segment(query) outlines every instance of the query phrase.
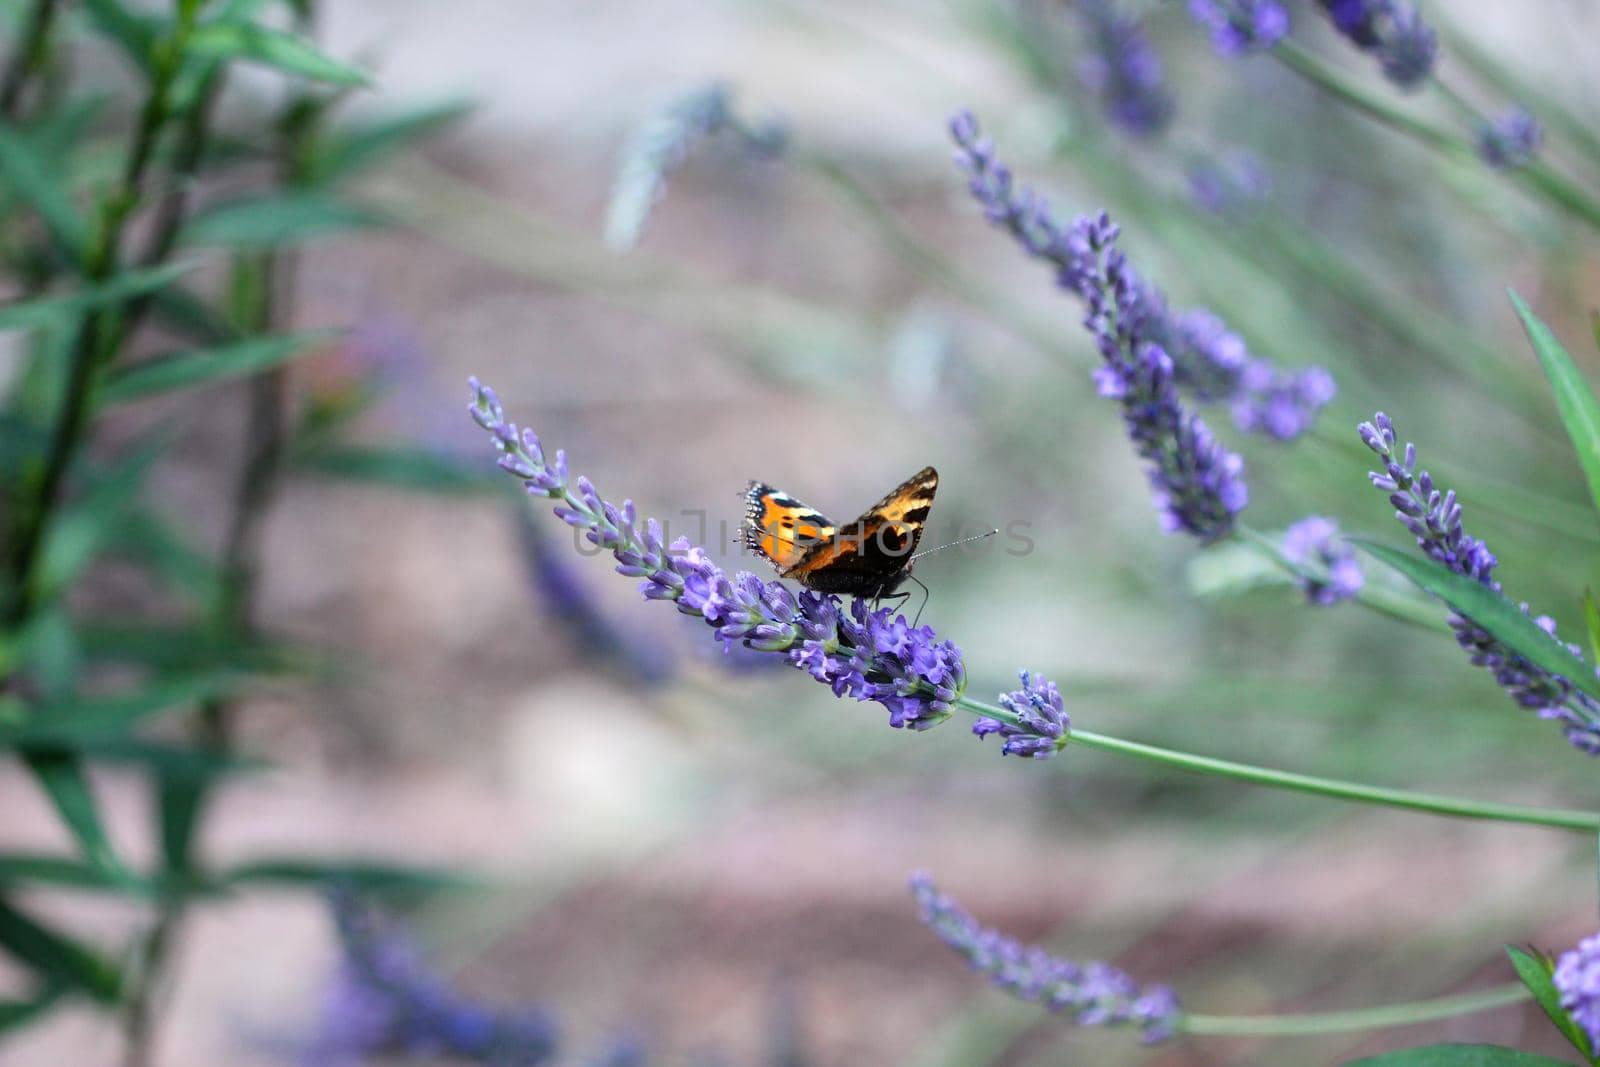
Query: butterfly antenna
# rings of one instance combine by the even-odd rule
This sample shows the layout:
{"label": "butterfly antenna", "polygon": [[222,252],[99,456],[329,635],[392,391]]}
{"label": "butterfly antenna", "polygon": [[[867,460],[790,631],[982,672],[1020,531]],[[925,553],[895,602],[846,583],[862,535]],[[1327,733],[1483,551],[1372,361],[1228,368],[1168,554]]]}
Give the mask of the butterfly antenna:
{"label": "butterfly antenna", "polygon": [[956,540],[915,554],[911,557],[913,561],[949,548],[988,538],[999,533],[998,529],[992,529],[987,532]]}

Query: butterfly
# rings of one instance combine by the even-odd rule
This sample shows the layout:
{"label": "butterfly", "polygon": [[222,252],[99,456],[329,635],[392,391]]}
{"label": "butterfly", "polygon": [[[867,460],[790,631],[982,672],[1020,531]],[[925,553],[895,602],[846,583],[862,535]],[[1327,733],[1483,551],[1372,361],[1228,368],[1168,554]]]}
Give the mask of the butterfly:
{"label": "butterfly", "polygon": [[746,508],[740,535],[745,546],[769,561],[783,578],[793,579],[811,590],[876,599],[892,594],[911,574],[913,559],[938,486],[938,473],[930,466],[916,473],[848,525],[841,527],[798,499],[765,483],[752,481],[745,492]]}

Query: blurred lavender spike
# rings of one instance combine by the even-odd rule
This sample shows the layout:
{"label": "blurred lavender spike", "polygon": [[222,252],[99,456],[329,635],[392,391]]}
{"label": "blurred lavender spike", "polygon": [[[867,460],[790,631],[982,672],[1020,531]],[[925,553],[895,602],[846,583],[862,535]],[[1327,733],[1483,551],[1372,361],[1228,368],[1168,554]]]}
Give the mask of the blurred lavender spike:
{"label": "blurred lavender spike", "polygon": [[[1412,443],[1399,450],[1394,425],[1381,411],[1358,429],[1363,442],[1382,460],[1384,469],[1368,473],[1373,486],[1388,494],[1397,518],[1415,538],[1418,547],[1431,559],[1462,576],[1472,578],[1496,592],[1502,592],[1501,583],[1492,575],[1499,561],[1483,541],[1467,535],[1462,524],[1462,510],[1454,490],[1440,491],[1426,470],[1418,470],[1416,450]],[[1540,718],[1561,722],[1569,744],[1591,756],[1600,755],[1600,703],[1576,688],[1566,678],[1550,673],[1514,652],[1469,619],[1452,613],[1449,620],[1461,647],[1469,653],[1472,664],[1487,668],[1518,705],[1536,711]],[[1554,619],[1541,615],[1533,620],[1557,641]],[[1567,644],[1569,651],[1581,657],[1579,646]],[[1527,604],[1522,604],[1523,613],[1532,615]]]}
{"label": "blurred lavender spike", "polygon": [[1249,152],[1235,151],[1216,157],[1203,159],[1190,164],[1185,171],[1189,199],[1201,210],[1207,213],[1232,218],[1242,217],[1265,200],[1271,189],[1270,176],[1258,158]]}
{"label": "blurred lavender spike", "polygon": [[1220,55],[1231,58],[1269,49],[1289,33],[1290,23],[1287,8],[1278,0],[1189,0],[1188,8],[1192,18],[1208,32],[1214,50]]}
{"label": "blurred lavender spike", "polygon": [[355,1067],[377,1056],[444,1056],[489,1067],[536,1067],[553,1062],[560,1042],[555,1021],[540,1007],[491,1008],[458,994],[425,965],[409,937],[360,904],[349,891],[334,892],[331,903],[343,955],[332,984],[325,997],[319,1030],[301,1054],[301,1067]]}
{"label": "blurred lavender spike", "polygon": [[787,136],[783,125],[773,118],[750,126],[740,122],[733,112],[731,87],[717,81],[684,95],[641,123],[624,142],[608,206],[604,234],[606,243],[618,252],[633,248],[640,239],[655,204],[664,196],[668,176],[681,166],[699,144],[723,132],[736,136],[741,150],[753,156],[771,156],[782,152]]}
{"label": "blurred lavender spike", "polygon": [[1513,170],[1524,166],[1535,157],[1543,141],[1544,130],[1541,122],[1527,110],[1519,106],[1515,107],[1494,119],[1479,130],[1477,138],[1477,147],[1480,157],[1493,168],[1504,170]]}
{"label": "blurred lavender spike", "polygon": [[1581,940],[1576,947],[1562,954],[1557,961],[1551,978],[1559,994],[1561,1006],[1588,1037],[1593,1047],[1600,1048],[1600,933]]}
{"label": "blurred lavender spike", "polygon": [[1337,30],[1360,49],[1375,56],[1386,78],[1402,89],[1416,88],[1431,74],[1438,52],[1437,34],[1423,21],[1416,5],[1399,0],[1317,0]]}
{"label": "blurred lavender spike", "polygon": [[1113,0],[1085,0],[1077,6],[1091,46],[1078,65],[1078,76],[1085,87],[1097,97],[1107,118],[1122,131],[1134,137],[1149,137],[1161,133],[1169,124],[1174,111],[1174,98],[1166,87],[1163,64],[1140,19],[1116,10]]}
{"label": "blurred lavender spike", "polygon": [[1316,578],[1301,579],[1299,583],[1310,603],[1324,607],[1355,597],[1365,585],[1365,577],[1353,547],[1340,537],[1337,523],[1330,519],[1312,515],[1293,524],[1283,534],[1282,552],[1285,558],[1296,565],[1314,569],[1324,576]]}
{"label": "blurred lavender spike", "polygon": [[1138,1026],[1145,1044],[1160,1043],[1177,1033],[1182,1010],[1174,991],[1163,985],[1142,987],[1126,973],[1104,962],[1079,963],[1055,956],[1038,946],[1025,945],[995,929],[983,927],[953,899],[941,892],[926,873],[913,874],[910,884],[924,923],[948,946],[967,959],[970,965],[1001,990],[1055,1012],[1071,1012],[1081,1026]]}

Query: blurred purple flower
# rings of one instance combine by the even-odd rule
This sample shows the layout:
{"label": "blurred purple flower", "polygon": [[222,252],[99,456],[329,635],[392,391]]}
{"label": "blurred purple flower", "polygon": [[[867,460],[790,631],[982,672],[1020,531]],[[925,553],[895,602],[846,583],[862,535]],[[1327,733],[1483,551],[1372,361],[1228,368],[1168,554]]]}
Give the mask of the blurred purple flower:
{"label": "blurred purple flower", "polygon": [[1282,548],[1284,557],[1296,565],[1319,569],[1326,577],[1301,580],[1300,584],[1310,603],[1327,606],[1355,597],[1365,585],[1365,578],[1354,549],[1339,536],[1338,526],[1333,520],[1319,516],[1309,516],[1289,526],[1284,534]]}
{"label": "blurred purple flower", "polygon": [[1179,384],[1191,390],[1202,401],[1229,401],[1234,424],[1242,431],[1266,435],[1281,442],[1292,441],[1311,428],[1318,414],[1332,401],[1338,391],[1330,373],[1318,366],[1290,372],[1251,354],[1243,339],[1233,333],[1219,317],[1205,309],[1193,309],[1155,323],[1151,332],[1159,336],[1173,360]]}
{"label": "blurred purple flower", "polygon": [[1436,33],[1424,23],[1416,5],[1399,0],[1317,0],[1336,29],[1360,49],[1371,53],[1377,58],[1386,77],[1397,86],[1406,89],[1414,88],[1429,76],[1437,58],[1438,44]]}
{"label": "blurred purple flower", "polygon": [[746,571],[730,576],[701,549],[682,537],[666,546],[660,523],[650,518],[641,525],[631,499],[618,506],[602,499],[586,478],[579,476],[569,485],[564,451],[548,460],[536,435],[507,421],[494,391],[472,378],[469,414],[495,441],[501,467],[521,479],[529,493],[557,500],[555,513],[597,547],[613,553],[618,573],[641,579],[639,589],[647,599],[673,601],[681,613],[702,618],[724,643],[738,642],[753,650],[782,654],[790,665],[829,685],[835,696],[878,702],[888,709],[893,728],[928,729],[947,718],[967,684],[961,652],[952,642],[939,640],[930,626],[914,627],[887,608],[872,610],[859,598],[845,610],[837,597],[804,591],[794,595],[781,581],[766,581]]}
{"label": "blurred purple flower", "polygon": [[[1415,446],[1409,443],[1397,453],[1397,439],[1391,420],[1381,412],[1358,428],[1364,443],[1384,461],[1384,471],[1369,473],[1373,486],[1388,493],[1399,521],[1415,536],[1418,547],[1430,558],[1458,574],[1474,579],[1499,594],[1502,584],[1492,576],[1498,561],[1483,542],[1465,534],[1461,520],[1462,511],[1454,490],[1438,491],[1428,471],[1418,471]],[[1449,620],[1461,647],[1469,653],[1472,663],[1490,669],[1496,680],[1520,706],[1535,710],[1540,717],[1560,722],[1570,744],[1589,755],[1600,755],[1600,703],[1574,687],[1567,679],[1546,671],[1509,649],[1469,619],[1452,613]],[[1557,642],[1555,622],[1541,615],[1533,620]],[[1578,646],[1566,644],[1573,655],[1582,655]],[[1524,614],[1531,614],[1527,604],[1520,605]]]}
{"label": "blurred purple flower", "polygon": [[1515,107],[1488,123],[1479,131],[1477,145],[1480,156],[1486,163],[1498,169],[1518,169],[1533,159],[1542,143],[1544,130],[1539,120],[1524,108]]}
{"label": "blurred purple flower", "polygon": [[1600,1048],[1600,933],[1583,939],[1577,946],[1561,955],[1554,969],[1552,980],[1560,995],[1561,1006],[1588,1037],[1592,1048]]}
{"label": "blurred purple flower", "polygon": [[1001,754],[1043,759],[1051,757],[1067,742],[1070,722],[1056,685],[1042,676],[1023,670],[1020,674],[1021,688],[1003,694],[998,698],[999,705],[1016,715],[1017,723],[1010,723],[987,717],[978,718],[971,731],[980,738],[992,734],[999,734],[1004,740]]}
{"label": "blurred purple flower", "polygon": [[939,891],[928,875],[918,873],[910,881],[923,921],[943,942],[968,960],[970,965],[1001,990],[1054,1011],[1071,1011],[1080,1025],[1138,1026],[1146,1043],[1152,1044],[1167,1040],[1178,1030],[1182,1010],[1174,992],[1166,986],[1154,985],[1142,988],[1127,974],[1105,962],[1078,963],[1055,956],[1038,946],[1026,946],[992,928],[983,927],[954,900]]}
{"label": "blurred purple flower", "polygon": [[1209,32],[1213,49],[1224,57],[1235,57],[1269,49],[1288,34],[1290,24],[1287,8],[1278,0],[1189,0],[1189,11],[1194,20]]}
{"label": "blurred purple flower", "polygon": [[1155,135],[1167,127],[1175,108],[1172,96],[1166,87],[1162,61],[1139,19],[1117,11],[1112,0],[1086,0],[1077,7],[1091,41],[1091,52],[1080,61],[1078,70],[1081,83],[1098,98],[1107,117],[1126,133],[1138,137]]}
{"label": "blurred purple flower", "polygon": [[554,1021],[539,1007],[505,1010],[487,1007],[458,994],[425,966],[411,941],[402,932],[389,928],[345,891],[333,896],[333,911],[344,957],[325,998],[319,1031],[302,1055],[303,1067],[355,1067],[378,1055],[444,1056],[492,1067],[533,1067],[553,1061],[560,1041]]}
{"label": "blurred purple flower", "polygon": [[1206,158],[1192,164],[1185,170],[1189,197],[1196,206],[1206,213],[1230,217],[1242,216],[1264,199],[1270,190],[1270,177],[1258,158],[1249,152],[1236,151],[1217,158]]}
{"label": "blurred purple flower", "polygon": [[1046,202],[1027,189],[1015,190],[1009,169],[999,162],[969,113],[953,118],[950,131],[961,150],[956,158],[969,177],[970,190],[992,222],[1010,231],[1030,254],[1055,265],[1058,284],[1079,296],[1087,306],[1085,325],[1095,337],[1104,363],[1093,375],[1100,395],[1119,402],[1127,431],[1146,467],[1163,526],[1168,531],[1182,530],[1209,542],[1226,535],[1248,498],[1242,459],[1222,446],[1199,417],[1183,407],[1176,389],[1177,369],[1164,344],[1170,332],[1170,321],[1158,290],[1147,287],[1115,246],[1118,229],[1105,214],[1081,217],[1065,230],[1055,221]]}

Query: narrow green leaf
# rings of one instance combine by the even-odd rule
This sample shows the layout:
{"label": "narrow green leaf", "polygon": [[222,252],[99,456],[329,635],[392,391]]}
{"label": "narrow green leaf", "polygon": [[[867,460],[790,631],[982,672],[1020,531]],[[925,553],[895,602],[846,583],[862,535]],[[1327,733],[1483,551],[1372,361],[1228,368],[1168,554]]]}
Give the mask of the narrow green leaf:
{"label": "narrow green leaf", "polygon": [[53,1006],[59,995],[59,991],[53,987],[48,987],[36,996],[25,1000],[8,1000],[0,1001],[0,1034],[21,1028],[40,1018]]}
{"label": "narrow green leaf", "polygon": [[[406,446],[330,446],[307,451],[296,458],[296,465],[301,469],[321,475],[401,489],[451,493],[475,493],[497,490],[504,480],[490,477],[474,465],[426,449]],[[501,473],[492,469],[488,475]]]}
{"label": "narrow green leaf", "polygon": [[223,586],[218,565],[187,542],[182,531],[164,517],[147,508],[134,506],[124,514],[112,551],[142,566],[187,596],[196,605],[207,606],[215,603]]}
{"label": "narrow green leaf", "polygon": [[134,13],[118,0],[82,0],[81,5],[95,29],[115,42],[135,66],[142,70],[149,69],[154,44],[164,26],[163,20],[150,16]]}
{"label": "narrow green leaf", "polygon": [[1586,588],[1584,595],[1585,620],[1590,642],[1590,651],[1596,662],[1600,664],[1600,606],[1597,602],[1591,589]]}
{"label": "narrow green leaf", "polygon": [[107,697],[79,698],[63,703],[37,707],[22,723],[0,723],[0,746],[31,746],[48,750],[53,747],[72,749],[86,742],[118,738],[147,718],[160,713],[191,705],[207,698],[224,696],[236,691],[246,682],[239,674],[225,671],[210,671],[173,679],[162,679],[134,692]]}
{"label": "narrow green leaf", "polygon": [[52,324],[65,318],[159,290],[192,268],[192,263],[175,263],[152,268],[126,271],[101,284],[61,294],[34,298],[30,300],[0,305],[0,330],[29,329]]}
{"label": "narrow green leaf", "polygon": [[1545,631],[1506,598],[1473,579],[1457,574],[1430,560],[1418,558],[1395,548],[1352,537],[1351,542],[1403,575],[1491,634],[1500,642],[1535,665],[1570,682],[1576,688],[1600,700],[1600,683],[1591,667]]}
{"label": "narrow green leaf", "polygon": [[343,178],[435,133],[465,115],[473,107],[469,101],[457,100],[436,104],[390,117],[379,119],[336,132],[314,163],[314,177],[324,182]]}
{"label": "narrow green leaf", "polygon": [[[144,770],[171,777],[185,776],[198,780],[213,779],[228,775],[261,771],[271,766],[264,761],[246,756],[217,754],[200,749],[129,737],[83,737],[71,739],[70,750],[86,762],[130,764]],[[45,752],[60,751],[63,743],[57,741],[39,746]],[[21,754],[33,751],[34,744],[26,740],[18,743]]]}
{"label": "narrow green leaf", "polygon": [[122,978],[116,967],[73,939],[34,919],[0,896],[0,945],[12,956],[37,974],[49,984],[75,988],[103,1003],[115,1003],[120,993]]}
{"label": "narrow green leaf", "polygon": [[266,248],[382,226],[388,222],[387,218],[374,210],[342,202],[325,193],[297,192],[232,201],[218,205],[196,216],[183,230],[183,242],[192,245],[210,245],[240,248]]}
{"label": "narrow green leaf", "polygon": [[70,184],[62,168],[38,149],[34,142],[15,126],[0,122],[0,183],[8,184],[37,212],[56,241],[74,262],[80,260],[87,246],[88,225],[69,195]]}
{"label": "narrow green leaf", "polygon": [[251,61],[314,80],[345,86],[360,87],[369,84],[369,77],[360,70],[326,56],[301,37],[279,30],[252,23],[213,22],[199,28],[190,38],[190,50],[196,54],[211,56],[218,59]]}
{"label": "narrow green leaf", "polygon": [[1547,958],[1532,954],[1514,946],[1507,946],[1506,950],[1514,969],[1537,1003],[1567,1040],[1588,1059],[1594,1056],[1587,1036],[1561,1006],[1559,992],[1552,981],[1553,963]]}
{"label": "narrow green leaf", "polygon": [[473,888],[475,881],[455,872],[358,859],[282,857],[257,859],[235,865],[219,875],[218,881],[225,885],[268,884],[296,887],[343,884],[359,890],[374,892],[425,892]]}
{"label": "narrow green leaf", "polygon": [[146,879],[114,877],[98,866],[73,857],[23,853],[0,854],[0,887],[12,885],[43,885],[57,888],[108,892],[121,895],[154,896],[156,887]]}
{"label": "narrow green leaf", "polygon": [[252,338],[204,349],[186,351],[156,358],[118,370],[107,378],[100,397],[105,404],[119,404],[169,391],[205,385],[252,375],[283,364],[306,353],[337,335],[334,331],[319,330]]}
{"label": "narrow green leaf", "polygon": [[1529,308],[1516,292],[1507,291],[1551,386],[1559,413],[1587,479],[1592,500],[1600,511],[1600,403],[1570,356],[1552,332]]}
{"label": "narrow green leaf", "polygon": [[1440,1044],[1397,1051],[1347,1062],[1343,1067],[1572,1067],[1565,1061],[1500,1046],[1484,1045]]}
{"label": "narrow green leaf", "polygon": [[98,472],[86,493],[49,526],[42,552],[37,580],[39,601],[46,602],[67,587],[107,546],[117,535],[123,517],[133,505],[151,469],[170,445],[172,438],[166,428],[161,428],[139,444],[113,468]]}
{"label": "narrow green leaf", "polygon": [[67,751],[25,751],[22,758],[73,835],[88,862],[116,878],[127,877],[127,872],[115,854],[100,818],[98,807],[82,763],[76,755]]}

